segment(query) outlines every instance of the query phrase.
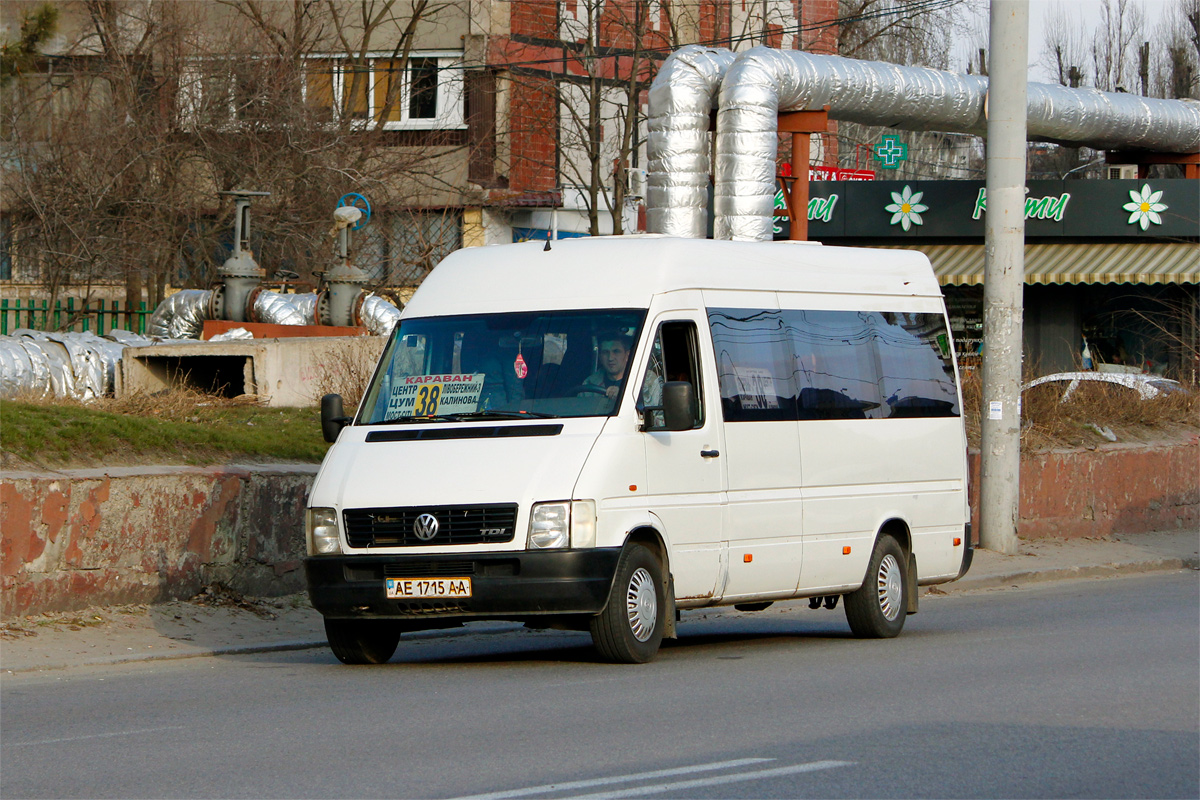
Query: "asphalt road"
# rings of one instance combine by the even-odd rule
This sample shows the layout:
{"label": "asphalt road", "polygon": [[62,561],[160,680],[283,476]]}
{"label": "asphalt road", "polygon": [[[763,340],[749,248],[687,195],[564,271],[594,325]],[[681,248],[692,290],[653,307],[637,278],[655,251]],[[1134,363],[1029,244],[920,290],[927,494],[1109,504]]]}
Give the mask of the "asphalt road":
{"label": "asphalt road", "polygon": [[1190,571],[1132,578],[1072,581],[1029,588],[928,597],[896,641],[852,640],[842,614],[794,604],[752,614],[685,615],[681,635],[649,666],[616,666],[596,663],[585,634],[517,631],[405,639],[390,665],[346,668],[324,650],[142,664],[5,677],[0,690],[0,796],[17,797],[487,797],[498,798],[627,797],[696,798],[871,797],[1198,797],[1200,784],[1200,580]]}

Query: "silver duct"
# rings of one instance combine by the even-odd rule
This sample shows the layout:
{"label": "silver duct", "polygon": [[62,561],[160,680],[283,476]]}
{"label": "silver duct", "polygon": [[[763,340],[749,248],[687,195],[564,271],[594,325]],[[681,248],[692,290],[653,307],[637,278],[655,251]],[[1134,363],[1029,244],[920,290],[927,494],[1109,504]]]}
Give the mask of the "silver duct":
{"label": "silver duct", "polygon": [[1200,104],[1193,101],[1167,100],[1122,93],[1109,93],[1091,89],[1073,89],[1054,84],[1029,83],[1027,91],[1027,123],[1029,140],[1047,141],[1096,149],[1142,149],[1167,153],[1193,153],[1200,150]]}
{"label": "silver duct", "polygon": [[254,321],[282,325],[312,325],[317,324],[315,317],[316,313],[317,295],[312,293],[304,294],[282,294],[271,291],[260,291],[254,300],[253,309]]}
{"label": "silver duct", "polygon": [[[710,152],[705,135],[696,135],[698,109],[711,104],[714,84],[700,78],[717,74],[721,84],[716,148],[715,231],[716,238],[769,239],[773,206],[778,112],[830,106],[830,118],[880,126],[986,134],[984,103],[988,79],[933,70],[758,47],[740,54],[732,65],[706,63],[700,58],[707,50],[692,45],[668,58],[651,88],[649,113],[651,121],[648,223],[650,231],[697,238],[704,236],[705,203],[697,198],[696,164],[707,165]],[[1028,132],[1031,139],[1104,149],[1126,147],[1169,152],[1194,152],[1200,148],[1200,105],[1185,101],[1163,100],[1042,84],[1028,85]],[[668,85],[680,81],[679,97],[687,99],[684,126],[669,121],[672,108],[681,105]]]}
{"label": "silver duct", "polygon": [[209,306],[212,294],[211,290],[194,290],[184,289],[164,299],[151,316],[147,324],[147,333],[150,337],[173,339],[199,339],[202,333],[204,320],[209,318]]}
{"label": "silver duct", "polygon": [[649,90],[647,225],[650,232],[690,238],[705,238],[710,168],[710,116],[721,80],[735,56],[730,50],[690,45],[675,51],[661,67]]}
{"label": "silver duct", "polygon": [[727,71],[721,87],[716,142],[716,184],[714,194],[714,238],[770,240],[775,192],[779,111],[830,107],[830,117],[861,123],[922,130],[981,131],[986,78],[919,68],[757,47],[740,54]]}
{"label": "silver duct", "polygon": [[359,314],[362,323],[372,335],[389,335],[400,316],[400,309],[385,299],[374,295],[368,295],[362,302]]}
{"label": "silver duct", "polygon": [[114,393],[117,367],[126,344],[88,332],[56,333],[19,329],[10,337],[0,337],[0,396],[26,395],[41,398],[51,395],[86,401]]}

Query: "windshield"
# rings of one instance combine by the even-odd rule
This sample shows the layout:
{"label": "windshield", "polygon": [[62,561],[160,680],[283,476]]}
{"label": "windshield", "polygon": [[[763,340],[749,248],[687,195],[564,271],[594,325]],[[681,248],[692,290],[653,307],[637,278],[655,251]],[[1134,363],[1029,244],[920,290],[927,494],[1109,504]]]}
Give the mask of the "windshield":
{"label": "windshield", "polygon": [[460,420],[466,418],[516,418],[606,416],[616,413],[629,369],[628,362],[644,318],[644,310],[606,310],[530,312],[402,319],[385,350],[383,365],[369,387],[360,416],[359,424],[402,423],[408,421]]}

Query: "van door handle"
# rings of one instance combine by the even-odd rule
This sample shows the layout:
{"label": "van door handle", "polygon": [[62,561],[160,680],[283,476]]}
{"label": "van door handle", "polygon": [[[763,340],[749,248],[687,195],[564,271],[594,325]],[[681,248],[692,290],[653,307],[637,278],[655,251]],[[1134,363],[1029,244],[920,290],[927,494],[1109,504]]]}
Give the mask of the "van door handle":
{"label": "van door handle", "polygon": [[701,450],[700,454],[702,458],[715,458],[720,456],[719,450]]}

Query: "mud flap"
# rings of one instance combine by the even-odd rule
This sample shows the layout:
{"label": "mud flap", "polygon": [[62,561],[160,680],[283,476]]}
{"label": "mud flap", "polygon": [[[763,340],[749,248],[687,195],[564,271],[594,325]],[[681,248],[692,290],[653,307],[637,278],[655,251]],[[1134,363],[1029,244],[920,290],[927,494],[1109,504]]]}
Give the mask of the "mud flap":
{"label": "mud flap", "polygon": [[664,614],[665,614],[663,639],[678,639],[676,625],[678,617],[678,612],[675,601],[674,584],[673,575],[669,575],[666,589],[666,593]]}
{"label": "mud flap", "polygon": [[918,608],[920,589],[918,582],[918,574],[915,554],[909,554],[907,566],[907,570],[908,584],[911,588],[909,595],[906,612],[908,614],[913,614],[918,613]]}

